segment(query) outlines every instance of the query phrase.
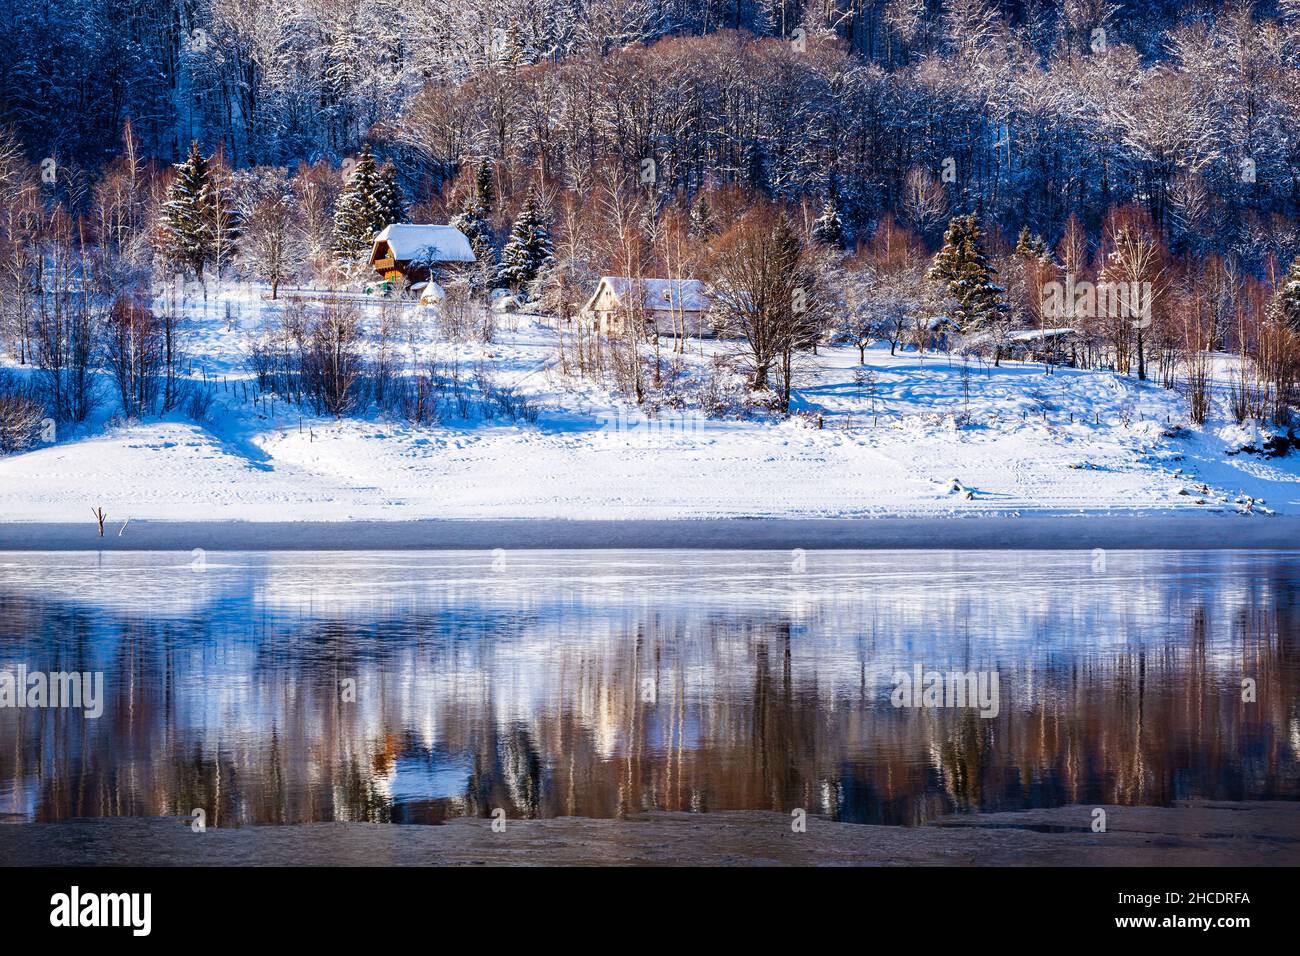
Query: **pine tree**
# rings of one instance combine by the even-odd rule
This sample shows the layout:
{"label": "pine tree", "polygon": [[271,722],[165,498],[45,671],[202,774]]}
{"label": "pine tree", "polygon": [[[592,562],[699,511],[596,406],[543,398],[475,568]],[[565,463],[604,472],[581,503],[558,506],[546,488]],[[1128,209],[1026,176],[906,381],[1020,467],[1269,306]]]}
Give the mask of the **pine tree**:
{"label": "pine tree", "polygon": [[1035,258],[1046,263],[1052,261],[1052,253],[1045,240],[1041,235],[1032,234],[1026,224],[1020,232],[1015,250],[1016,255],[1026,259]]}
{"label": "pine tree", "polygon": [[397,182],[395,169],[389,164],[379,169],[367,144],[362,150],[356,165],[341,194],[335,211],[335,251],[341,258],[352,259],[370,250],[376,234],[389,224],[402,221],[405,215],[403,199]]}
{"label": "pine tree", "polygon": [[472,246],[483,241],[490,247],[494,241],[490,221],[494,199],[494,193],[491,168],[486,159],[481,161],[475,176],[474,189],[466,199],[461,212],[453,217],[450,224],[460,230],[469,240]]}
{"label": "pine tree", "polygon": [[990,264],[981,242],[981,235],[976,215],[952,218],[945,234],[943,247],[936,255],[927,276],[928,280],[944,287],[955,303],[952,317],[964,335],[983,329],[1002,320],[1008,309],[1002,298],[1003,289],[991,280],[997,271]]}
{"label": "pine tree", "polygon": [[812,233],[814,240],[820,244],[829,246],[842,247],[844,239],[844,228],[837,209],[835,200],[833,196],[828,196],[820,216],[813,224]]}
{"label": "pine tree", "polygon": [[1015,249],[1016,254],[1022,256],[1027,257],[1033,255],[1033,238],[1028,226],[1025,224],[1020,232]]}
{"label": "pine tree", "polygon": [[513,69],[524,65],[527,61],[527,52],[522,30],[517,20],[512,20],[506,29],[502,39],[502,59],[505,65]]}
{"label": "pine tree", "polygon": [[709,238],[713,231],[712,212],[703,192],[700,192],[691,206],[690,215],[690,230],[692,237],[699,239]]}
{"label": "pine tree", "polygon": [[476,267],[473,271],[472,284],[485,287],[496,273],[495,248],[496,239],[490,221],[495,200],[492,167],[485,158],[480,161],[475,177],[474,188],[465,201],[462,211],[451,219],[450,224],[461,231],[468,239],[476,259]]}
{"label": "pine tree", "polygon": [[212,259],[214,239],[214,202],[212,178],[206,161],[200,152],[197,142],[193,142],[188,158],[175,167],[176,177],[172,184],[164,207],[161,231],[166,245],[166,255],[201,279],[204,267]]}
{"label": "pine tree", "polygon": [[1296,333],[1300,333],[1300,257],[1296,257],[1277,289],[1272,304],[1272,314],[1283,325]]}
{"label": "pine tree", "polygon": [[535,279],[540,271],[554,260],[553,248],[547,225],[542,215],[535,190],[530,186],[521,210],[515,222],[508,240],[502,251],[500,266],[497,273],[497,282],[515,291],[524,288]]}
{"label": "pine tree", "polygon": [[392,163],[388,161],[379,171],[379,189],[376,201],[376,221],[381,222],[380,229],[389,224],[404,222],[406,218],[406,204],[398,180],[397,172]]}

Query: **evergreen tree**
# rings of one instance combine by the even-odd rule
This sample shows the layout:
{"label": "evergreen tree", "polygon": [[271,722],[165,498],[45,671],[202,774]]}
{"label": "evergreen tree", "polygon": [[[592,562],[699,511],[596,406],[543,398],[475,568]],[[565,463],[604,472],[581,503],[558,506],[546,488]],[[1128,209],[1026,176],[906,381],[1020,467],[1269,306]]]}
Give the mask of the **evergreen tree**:
{"label": "evergreen tree", "polygon": [[690,232],[693,237],[699,239],[709,238],[713,231],[712,212],[703,192],[699,192],[690,209]]}
{"label": "evergreen tree", "polygon": [[473,190],[466,199],[461,212],[452,218],[451,224],[461,231],[478,250],[476,244],[483,243],[490,248],[494,242],[490,220],[494,203],[494,191],[491,166],[485,158],[480,163],[477,171]]}
{"label": "evergreen tree", "polygon": [[1033,253],[1033,238],[1028,226],[1024,225],[1020,231],[1015,249],[1016,254],[1025,257],[1030,257]]}
{"label": "evergreen tree", "polygon": [[1015,250],[1016,255],[1026,259],[1035,258],[1049,263],[1052,259],[1051,251],[1042,235],[1032,234],[1026,224],[1020,232]]}
{"label": "evergreen tree", "polygon": [[406,221],[406,207],[405,200],[398,182],[397,172],[392,163],[388,162],[379,170],[379,188],[376,200],[376,221],[381,223],[379,230],[390,223],[400,223]]}
{"label": "evergreen tree", "polygon": [[517,68],[527,63],[527,51],[522,30],[517,20],[512,20],[506,29],[501,42],[503,63],[511,68]]}
{"label": "evergreen tree", "polygon": [[937,254],[927,274],[928,280],[945,288],[955,303],[951,317],[965,334],[983,329],[1002,320],[1008,309],[1002,298],[1003,289],[991,280],[997,271],[991,265],[983,248],[977,218],[973,215],[953,217],[945,234],[943,247]]}
{"label": "evergreen tree", "polygon": [[335,211],[335,252],[342,258],[355,258],[370,250],[376,234],[389,224],[402,221],[405,215],[403,199],[396,178],[396,172],[390,163],[379,169],[367,144],[362,150],[356,165],[341,194]]}
{"label": "evergreen tree", "polygon": [[496,273],[495,248],[496,239],[490,222],[495,200],[492,169],[487,159],[482,159],[478,167],[473,190],[466,199],[462,211],[451,219],[450,224],[461,231],[467,238],[476,258],[476,267],[472,272],[471,283],[476,286],[486,287]]}
{"label": "evergreen tree", "polygon": [[202,277],[204,267],[212,258],[214,242],[214,188],[207,162],[201,154],[197,142],[193,142],[187,159],[175,167],[176,177],[170,188],[168,198],[164,206],[161,231],[166,245],[166,255],[199,278]]}
{"label": "evergreen tree", "polygon": [[844,239],[844,228],[838,212],[834,196],[828,196],[820,216],[813,224],[812,233],[814,240],[820,244],[829,246],[842,247]]}
{"label": "evergreen tree", "polygon": [[483,217],[491,215],[495,202],[495,192],[492,167],[488,160],[485,158],[481,160],[475,176],[475,198],[477,209]]}
{"label": "evergreen tree", "polygon": [[1283,325],[1296,333],[1300,333],[1300,257],[1296,257],[1277,289],[1272,304],[1273,315]]}
{"label": "evergreen tree", "polygon": [[540,271],[554,260],[552,242],[534,188],[530,187],[521,210],[515,222],[508,240],[502,251],[500,264],[497,274],[497,282],[515,291],[524,288],[535,279]]}

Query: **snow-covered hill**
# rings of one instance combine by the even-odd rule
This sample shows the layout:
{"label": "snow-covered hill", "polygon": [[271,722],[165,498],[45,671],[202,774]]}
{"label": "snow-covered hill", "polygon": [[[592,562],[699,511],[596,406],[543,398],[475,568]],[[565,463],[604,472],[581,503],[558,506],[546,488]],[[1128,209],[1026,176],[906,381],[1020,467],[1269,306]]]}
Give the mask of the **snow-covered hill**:
{"label": "snow-covered hill", "polygon": [[[488,368],[498,383],[514,385],[541,408],[536,425],[457,420],[417,427],[396,416],[323,419],[280,401],[257,406],[244,396],[246,341],[275,303],[235,296],[192,311],[194,372],[217,384],[214,405],[202,424],[179,413],[137,423],[102,419],[29,452],[0,458],[0,521],[82,521],[99,505],[114,519],[221,520],[315,520],[439,518],[667,518],[719,516],[825,516],[1205,512],[1300,513],[1300,455],[1274,458],[1237,450],[1259,438],[1226,420],[1221,401],[1206,429],[1189,427],[1181,394],[1109,372],[1074,371],[1011,363],[998,368],[937,354],[867,350],[868,377],[860,375],[856,348],[823,348],[810,362],[797,389],[799,414],[791,419],[710,420],[690,408],[648,420],[631,406],[590,385],[564,380],[556,365],[556,332],[529,317],[520,317],[490,345],[437,343],[418,329],[407,351]],[[702,368],[726,342],[693,343],[687,370]],[[379,303],[361,300],[373,316]]]}

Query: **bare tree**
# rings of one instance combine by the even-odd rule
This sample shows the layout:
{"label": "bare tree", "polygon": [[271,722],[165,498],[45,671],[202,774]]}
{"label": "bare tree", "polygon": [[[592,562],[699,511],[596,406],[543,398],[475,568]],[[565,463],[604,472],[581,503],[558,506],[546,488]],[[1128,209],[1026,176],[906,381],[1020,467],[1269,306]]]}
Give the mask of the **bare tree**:
{"label": "bare tree", "polygon": [[[712,263],[714,307],[725,327],[739,338],[744,364],[748,371],[751,390],[762,391],[775,386],[781,410],[789,411],[796,354],[813,346],[822,314],[819,289],[808,263],[806,249],[782,211],[764,203],[747,214],[720,238]],[[778,372],[778,381],[772,382],[773,370]]]}
{"label": "bare tree", "polygon": [[1151,324],[1162,317],[1163,299],[1168,281],[1165,251],[1149,214],[1140,206],[1128,206],[1111,210],[1105,225],[1101,277],[1117,294],[1106,296],[1106,305],[1099,304],[1099,311],[1104,313],[1121,372],[1128,370],[1130,342],[1135,350],[1139,380],[1147,377],[1145,346]]}
{"label": "bare tree", "polygon": [[17,376],[7,370],[0,370],[0,454],[24,450],[32,446],[38,439],[46,412],[39,400],[32,394],[32,390],[19,381]]}
{"label": "bare tree", "polygon": [[341,173],[326,160],[311,165],[300,163],[292,182],[296,208],[293,220],[294,240],[291,246],[299,250],[317,277],[329,279],[333,268],[333,234],[334,208],[341,185]]}
{"label": "bare tree", "polygon": [[0,328],[19,363],[25,365],[32,361],[32,328],[34,317],[34,303],[39,287],[40,264],[37,240],[43,216],[36,185],[29,184],[22,188],[6,192],[0,207]]}
{"label": "bare tree", "polygon": [[105,365],[117,386],[123,414],[128,417],[137,417],[152,411],[157,401],[164,358],[164,344],[160,323],[147,305],[133,297],[124,295],[117,298],[104,323],[103,352]]}
{"label": "bare tree", "polygon": [[279,287],[298,258],[296,253],[293,193],[285,170],[278,168],[267,168],[252,171],[240,178],[236,192],[235,209],[240,225],[240,258],[247,270],[270,284],[272,300],[278,298]]}
{"label": "bare tree", "polygon": [[357,307],[336,296],[328,299],[311,325],[305,374],[308,392],[318,412],[325,412],[340,417],[355,409],[358,399],[357,389],[364,367],[360,349],[362,334]]}
{"label": "bare tree", "polygon": [[38,251],[38,304],[33,326],[34,360],[41,377],[45,402],[57,420],[84,421],[94,406],[93,369],[99,310],[88,283],[88,265],[75,240],[72,220],[61,206],[56,206],[46,224]]}

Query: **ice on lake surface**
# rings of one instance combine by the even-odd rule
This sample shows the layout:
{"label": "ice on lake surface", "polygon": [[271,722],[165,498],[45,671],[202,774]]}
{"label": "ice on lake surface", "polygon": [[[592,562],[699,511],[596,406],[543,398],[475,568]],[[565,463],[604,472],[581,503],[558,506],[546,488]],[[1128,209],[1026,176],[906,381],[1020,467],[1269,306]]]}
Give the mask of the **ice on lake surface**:
{"label": "ice on lake surface", "polygon": [[[917,825],[944,813],[1080,804],[1167,804],[1178,799],[1300,799],[1300,554],[1289,552],[499,552],[0,554],[0,672],[103,672],[105,702],[98,720],[73,709],[0,707],[0,820],[51,821],[83,816],[183,816],[200,807],[214,826],[337,820],[430,823],[465,815],[616,817],[645,810],[806,810],[844,821]],[[972,707],[895,707],[895,673],[996,673],[1000,705],[994,718]],[[1243,680],[1253,681],[1255,700],[1243,700]]]}

